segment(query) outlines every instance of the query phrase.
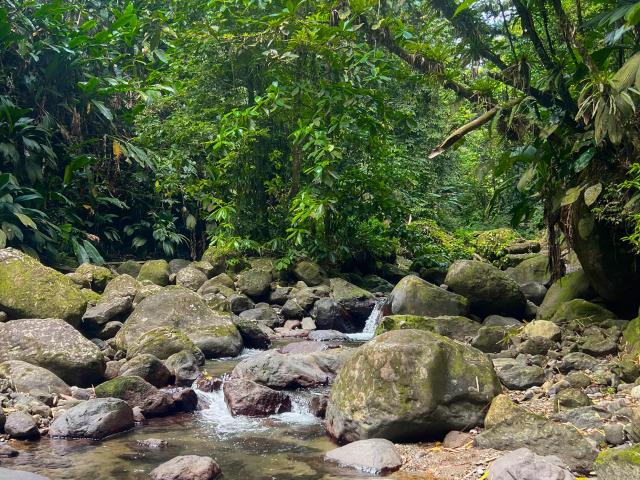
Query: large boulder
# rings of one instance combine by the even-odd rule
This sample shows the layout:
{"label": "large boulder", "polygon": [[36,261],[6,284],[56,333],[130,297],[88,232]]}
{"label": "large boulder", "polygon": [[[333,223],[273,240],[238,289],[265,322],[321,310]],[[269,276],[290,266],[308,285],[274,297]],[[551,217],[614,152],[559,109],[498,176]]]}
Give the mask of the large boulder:
{"label": "large boulder", "polygon": [[105,369],[105,361],[99,348],[67,323],[59,319],[22,319],[0,324],[0,362],[11,360],[20,360],[48,369],[70,385],[89,386],[101,380]]}
{"label": "large boulder", "polygon": [[11,437],[18,440],[34,440],[40,438],[40,433],[37,424],[31,415],[20,411],[12,412],[6,417],[4,428],[4,432]]}
{"label": "large boulder", "polygon": [[145,281],[150,282],[156,285],[163,287],[169,284],[170,270],[169,264],[164,260],[149,260],[143,264],[137,277],[137,280],[141,282]]}
{"label": "large boulder", "polygon": [[589,299],[592,294],[591,288],[587,277],[582,270],[578,270],[561,278],[552,285],[547,292],[544,299],[537,312],[537,317],[543,319],[550,319],[563,304],[574,299]]}
{"label": "large boulder", "polygon": [[549,260],[547,255],[535,255],[537,256],[525,260],[516,266],[506,270],[506,273],[512,277],[517,283],[521,285],[533,282],[539,283],[545,285],[550,282],[551,276],[548,270],[548,264]]}
{"label": "large boulder", "polygon": [[376,330],[376,334],[379,335],[388,331],[406,329],[426,330],[461,341],[469,340],[471,338],[475,337],[482,325],[470,319],[460,316],[451,316],[425,317],[414,315],[392,315],[383,317]]}
{"label": "large boulder", "polygon": [[87,302],[81,291],[71,279],[52,269],[43,265],[39,261],[20,251],[12,248],[0,249],[0,311],[6,312],[10,318],[59,318],[76,327],[80,324],[82,316],[86,308]]}
{"label": "large boulder", "polygon": [[344,332],[357,332],[361,331],[367,319],[375,306],[376,302],[375,297],[369,292],[341,278],[334,278],[330,280],[331,296],[344,310],[347,314],[350,320],[345,326]]}
{"label": "large boulder", "polygon": [[109,321],[122,319],[129,314],[133,306],[134,299],[141,286],[139,282],[129,275],[123,274],[110,281],[107,285],[102,296],[95,305],[88,308],[83,316],[84,326],[91,331],[98,330]]}
{"label": "large boulder", "polygon": [[250,380],[239,378],[231,378],[224,383],[223,388],[224,396],[227,404],[230,410],[233,415],[242,415],[259,417],[291,411],[292,406],[290,397],[285,393],[270,388]]}
{"label": "large boulder", "polygon": [[[348,318],[347,312],[333,298],[325,297],[317,300],[313,306],[311,313],[317,328],[324,329],[334,329],[342,331],[345,331],[346,322]],[[295,300],[290,300],[286,303],[295,302]]]}
{"label": "large boulder", "polygon": [[397,330],[380,335],[358,349],[339,372],[332,388],[326,415],[326,427],[329,433],[339,441],[349,442],[362,439],[380,437],[395,441],[414,440],[442,435],[451,430],[459,430],[483,424],[485,406],[500,392],[501,387],[491,362],[485,355],[476,349],[427,331],[409,330]]}
{"label": "large boulder", "polygon": [[9,380],[14,390],[19,393],[27,393],[36,398],[42,401],[49,399],[52,394],[57,394],[70,395],[71,393],[69,386],[55,374],[44,368],[19,360],[11,360],[0,363],[0,377]]}
{"label": "large boulder", "polygon": [[181,331],[200,349],[207,358],[216,357],[235,356],[243,349],[242,339],[238,330],[232,320],[230,313],[214,311],[207,306],[199,295],[192,291],[176,287],[171,287],[163,290],[143,300],[129,317],[116,337],[120,345],[126,349],[133,347],[144,334],[159,327],[164,327]]}
{"label": "large boulder", "polygon": [[150,472],[150,476],[151,480],[212,480],[220,476],[221,470],[217,463],[210,457],[191,455],[185,455],[176,457],[160,465]]}
{"label": "large boulder", "polygon": [[130,429],[134,426],[134,420],[132,408],[124,401],[116,398],[99,398],[85,401],[73,407],[56,417],[49,429],[49,436],[54,437],[100,439],[113,434]]}
{"label": "large boulder", "polygon": [[231,377],[250,380],[269,387],[279,389],[289,389],[309,387],[329,384],[334,379],[336,374],[353,352],[353,349],[338,348],[331,350],[297,354],[283,354],[277,351],[273,350],[249,357],[238,363],[232,372]]}
{"label": "large boulder", "polygon": [[188,351],[194,356],[200,365],[204,365],[205,359],[203,352],[184,334],[180,331],[164,327],[158,327],[146,332],[139,337],[134,345],[130,346],[127,350],[127,357],[132,358],[141,354],[150,354],[162,360],[165,360],[174,354],[183,351]]}
{"label": "large boulder", "polygon": [[267,298],[270,288],[272,277],[270,273],[264,270],[252,269],[238,275],[237,280],[237,287],[239,291],[254,300],[259,301]]}
{"label": "large boulder", "polygon": [[494,266],[484,262],[472,260],[459,260],[450,266],[445,282],[452,291],[469,299],[471,311],[481,316],[486,316],[494,314],[519,317],[523,317],[526,307],[526,299],[519,287],[518,283],[505,273]]}
{"label": "large boulder", "polygon": [[418,277],[412,274],[401,279],[391,292],[387,308],[394,315],[415,315],[433,317],[444,315],[459,316],[465,316],[468,311],[468,300],[462,296],[449,292]]}
{"label": "large boulder", "polygon": [[304,260],[298,263],[294,268],[294,273],[297,279],[303,281],[306,285],[311,287],[323,284],[327,279],[326,274],[322,268],[317,264],[313,262]]}

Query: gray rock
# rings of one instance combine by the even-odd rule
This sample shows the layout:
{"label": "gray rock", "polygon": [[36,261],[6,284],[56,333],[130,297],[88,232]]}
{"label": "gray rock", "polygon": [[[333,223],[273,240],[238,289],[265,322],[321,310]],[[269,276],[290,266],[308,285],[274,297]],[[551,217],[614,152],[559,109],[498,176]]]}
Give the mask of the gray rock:
{"label": "gray rock", "polygon": [[37,424],[36,423],[31,415],[21,412],[11,412],[6,418],[4,429],[5,433],[15,439],[22,440],[31,440],[38,439],[40,435]]}
{"label": "gray rock", "polygon": [[575,480],[576,477],[563,465],[561,460],[555,456],[540,456],[526,448],[520,448],[501,457],[493,462],[489,467],[487,480]]}
{"label": "gray rock", "polygon": [[258,417],[281,413],[291,411],[291,398],[286,394],[249,380],[240,378],[232,378],[223,383],[223,388],[225,400],[229,408],[233,415],[242,415]]}
{"label": "gray rock", "polygon": [[483,352],[488,353],[496,353],[508,348],[510,343],[507,334],[508,330],[506,327],[496,326],[483,326],[478,331],[476,335],[472,340],[471,345]]}
{"label": "gray rock", "polygon": [[281,313],[285,319],[301,319],[305,316],[305,312],[299,304],[294,299],[290,299],[285,302],[282,308]]}
{"label": "gray rock", "polygon": [[339,328],[344,325],[347,313],[333,298],[320,298],[315,303],[311,312],[312,317],[315,319],[316,328],[325,330]]}
{"label": "gray rock", "polygon": [[172,396],[166,392],[159,390],[140,377],[132,376],[120,376],[99,385],[95,387],[95,394],[97,398],[118,398],[127,402],[132,408],[139,407],[145,417],[166,415],[174,409],[174,402]]}
{"label": "gray rock", "polygon": [[330,451],[325,454],[325,459],[329,461],[338,463],[340,466],[352,468],[376,475],[388,473],[398,470],[402,465],[402,460],[393,443],[385,439],[376,438],[374,439],[360,440]]}
{"label": "gray rock", "polygon": [[240,318],[245,320],[256,321],[270,328],[275,328],[281,326],[283,323],[282,319],[278,317],[277,312],[269,306],[257,306],[255,308],[241,312],[239,316]]}
{"label": "gray rock", "polygon": [[490,315],[483,320],[483,326],[493,326],[514,327],[518,328],[524,326],[523,322],[517,319],[512,317],[508,317],[497,315]]}
{"label": "gray rock", "polygon": [[580,429],[601,429],[604,427],[604,423],[611,415],[593,406],[578,406],[578,407],[565,410],[555,414],[551,418],[554,420],[564,423],[569,423]]}
{"label": "gray rock", "polygon": [[525,412],[518,412],[507,417],[476,437],[476,445],[481,448],[492,448],[498,450],[511,450],[521,448],[527,448],[540,455],[556,455],[572,469],[583,472],[590,472],[598,451],[573,427],[553,422],[545,418]]}
{"label": "gray rock", "polygon": [[598,360],[588,354],[580,352],[573,352],[566,355],[562,360],[559,366],[559,370],[564,373],[566,373],[574,370],[578,370],[582,371],[587,370],[593,371],[599,364]]}
{"label": "gray rock", "polygon": [[271,343],[270,337],[273,332],[270,328],[258,321],[244,319],[239,317],[233,319],[234,322],[242,337],[245,347],[249,348],[253,348],[266,350],[270,347]]}
{"label": "gray rock", "polygon": [[604,425],[603,429],[604,431],[606,440],[608,444],[616,446],[621,445],[625,442],[625,438],[624,425],[620,423],[609,423]]}
{"label": "gray rock", "polygon": [[188,266],[182,269],[176,273],[176,285],[186,288],[193,291],[197,291],[208,279],[207,275],[200,270],[192,266]]}
{"label": "gray rock", "polygon": [[357,332],[361,330],[376,304],[376,299],[371,293],[341,278],[334,278],[330,280],[331,297],[347,312],[347,317],[349,321],[345,326],[345,332]]}
{"label": "gray rock", "polygon": [[545,375],[544,371],[541,367],[525,365],[518,362],[513,362],[502,367],[497,373],[500,380],[503,385],[512,390],[525,390],[533,386],[541,386],[545,381]]}
{"label": "gray rock", "polygon": [[70,387],[61,379],[53,373],[46,369],[29,363],[18,360],[4,362],[0,364],[0,378],[8,379],[14,390],[21,393],[27,393],[31,396],[37,399],[45,402],[49,400],[53,394],[71,395]]}
{"label": "gray rock", "polygon": [[213,459],[209,457],[190,455],[176,457],[160,465],[150,472],[150,478],[153,480],[212,480],[218,477],[221,473],[221,469]]}
{"label": "gray rock", "polygon": [[199,361],[189,350],[183,350],[169,356],[164,362],[168,369],[174,376],[176,385],[181,386],[191,386],[200,374]]}
{"label": "gray rock", "polygon": [[22,319],[0,324],[0,362],[11,360],[21,360],[37,366],[43,367],[52,372],[68,384],[72,385],[87,386],[99,382],[105,371],[105,360],[99,348],[93,343],[84,337],[70,325],[62,320],[56,319]]}
{"label": "gray rock", "polygon": [[351,349],[338,348],[325,351],[315,352],[308,354],[283,354],[273,350],[249,357],[237,364],[232,373],[232,377],[248,379],[269,387],[278,389],[308,387],[328,384],[334,379],[337,372],[352,353]]}
{"label": "gray rock", "polygon": [[549,339],[541,337],[531,337],[526,340],[518,345],[517,349],[519,353],[523,354],[534,355],[545,355],[554,347],[554,342]]}
{"label": "gray rock", "polygon": [[345,334],[341,332],[334,330],[315,330],[310,332],[307,338],[311,341],[346,341],[349,337]]}
{"label": "gray rock", "polygon": [[228,299],[230,304],[230,308],[233,313],[238,315],[245,311],[253,309],[255,305],[253,301],[250,298],[243,294],[232,294]]}
{"label": "gray rock", "polygon": [[158,358],[150,354],[140,354],[127,361],[120,369],[119,376],[137,376],[142,378],[154,386],[160,388],[170,384],[173,378],[173,374],[169,370]]}
{"label": "gray rock", "polygon": [[255,301],[259,301],[267,298],[270,290],[270,286],[272,279],[271,275],[267,271],[252,269],[238,275],[237,282],[237,286],[238,290]]}
{"label": "gray rock", "polygon": [[270,303],[278,305],[284,305],[290,296],[292,291],[292,287],[276,287],[271,293],[269,297]]}
{"label": "gray rock", "polygon": [[41,475],[29,472],[9,469],[0,467],[0,480],[49,480],[49,478]]}

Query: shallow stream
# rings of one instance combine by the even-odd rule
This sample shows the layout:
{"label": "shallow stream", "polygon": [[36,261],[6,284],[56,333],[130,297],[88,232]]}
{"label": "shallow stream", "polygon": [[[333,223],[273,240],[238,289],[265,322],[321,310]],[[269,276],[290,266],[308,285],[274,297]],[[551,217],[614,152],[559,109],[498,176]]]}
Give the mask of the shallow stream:
{"label": "shallow stream", "polygon": [[[197,392],[200,398],[209,407],[192,413],[151,419],[131,430],[99,442],[86,440],[43,439],[37,442],[10,442],[13,447],[21,451],[19,457],[2,460],[2,466],[39,473],[53,480],[148,480],[148,473],[159,464],[176,456],[189,454],[211,456],[218,462],[227,480],[290,480],[329,480],[370,477],[364,474],[340,468],[323,461],[323,453],[336,447],[326,435],[320,420],[310,413],[307,406],[311,396],[323,393],[321,389],[292,392],[293,411],[264,418],[235,417],[230,414],[221,391],[211,393]],[[256,350],[245,350],[241,357],[208,361],[204,368],[216,377],[230,372],[243,357],[260,353]],[[150,438],[166,440],[169,444],[165,449],[151,450],[140,447],[136,441]],[[353,340],[362,341],[371,338],[378,319],[372,319],[361,334],[354,334]],[[380,315],[376,309],[371,315]]]}

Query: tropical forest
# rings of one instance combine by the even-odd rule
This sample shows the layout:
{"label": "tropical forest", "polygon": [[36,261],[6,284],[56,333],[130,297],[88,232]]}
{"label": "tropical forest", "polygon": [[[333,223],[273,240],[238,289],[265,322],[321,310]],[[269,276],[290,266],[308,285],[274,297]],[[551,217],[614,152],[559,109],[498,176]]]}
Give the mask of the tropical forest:
{"label": "tropical forest", "polygon": [[621,0],[0,0],[0,480],[331,480],[387,478],[399,480],[640,480],[640,1]]}

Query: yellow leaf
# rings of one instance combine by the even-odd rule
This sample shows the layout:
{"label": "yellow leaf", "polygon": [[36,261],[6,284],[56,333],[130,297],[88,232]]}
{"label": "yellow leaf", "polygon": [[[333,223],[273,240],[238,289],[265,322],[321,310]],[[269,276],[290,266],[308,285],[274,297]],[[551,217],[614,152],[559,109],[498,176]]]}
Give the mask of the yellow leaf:
{"label": "yellow leaf", "polygon": [[120,145],[116,140],[113,140],[113,144],[112,146],[113,150],[113,154],[116,159],[122,158],[121,157],[123,153],[122,147]]}

